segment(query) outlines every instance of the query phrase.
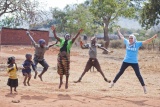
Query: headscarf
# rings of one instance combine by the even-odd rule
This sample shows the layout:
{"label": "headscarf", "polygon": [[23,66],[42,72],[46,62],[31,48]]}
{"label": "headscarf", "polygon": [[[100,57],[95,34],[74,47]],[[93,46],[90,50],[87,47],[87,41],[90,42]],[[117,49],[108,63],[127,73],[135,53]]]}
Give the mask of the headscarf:
{"label": "headscarf", "polygon": [[45,41],[44,39],[40,39],[38,42],[40,45],[46,42]]}
{"label": "headscarf", "polygon": [[137,41],[135,36],[132,34],[128,36],[130,37],[128,38],[132,37],[133,39],[133,43],[129,43],[130,46],[134,46],[136,42]]}
{"label": "headscarf", "polygon": [[65,38],[68,36],[69,36],[71,35],[67,33],[67,34],[64,35],[64,39]]}
{"label": "headscarf", "polygon": [[7,64],[11,64],[14,59],[15,61],[15,57],[11,56],[13,57],[9,57],[7,63]]}

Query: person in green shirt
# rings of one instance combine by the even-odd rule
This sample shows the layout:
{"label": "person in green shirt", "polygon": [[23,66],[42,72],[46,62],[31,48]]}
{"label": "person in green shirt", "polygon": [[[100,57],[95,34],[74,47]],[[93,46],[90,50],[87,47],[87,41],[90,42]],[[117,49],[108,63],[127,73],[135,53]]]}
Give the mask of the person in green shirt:
{"label": "person in green shirt", "polygon": [[83,30],[81,29],[79,30],[76,36],[72,39],[71,38],[70,34],[65,34],[64,39],[62,38],[57,37],[56,33],[56,29],[53,25],[51,28],[53,31],[54,36],[57,40],[58,41],[60,42],[60,51],[58,55],[57,63],[59,64],[57,64],[58,68],[57,71],[60,76],[60,80],[59,89],[60,89],[63,83],[63,75],[67,76],[66,77],[66,80],[65,89],[68,89],[68,81],[69,77],[70,63],[70,50],[72,46],[72,45],[75,41],[76,39],[80,34]]}

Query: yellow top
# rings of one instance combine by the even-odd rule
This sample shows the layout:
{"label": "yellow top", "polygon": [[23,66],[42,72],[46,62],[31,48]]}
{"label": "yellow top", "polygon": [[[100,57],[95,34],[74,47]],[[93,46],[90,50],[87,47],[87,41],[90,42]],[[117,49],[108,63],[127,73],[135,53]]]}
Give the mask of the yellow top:
{"label": "yellow top", "polygon": [[[8,66],[7,71],[9,75],[9,78],[12,79],[17,79],[17,69],[15,64],[12,65],[14,66],[9,68]],[[11,69],[12,69],[12,70],[11,71]]]}

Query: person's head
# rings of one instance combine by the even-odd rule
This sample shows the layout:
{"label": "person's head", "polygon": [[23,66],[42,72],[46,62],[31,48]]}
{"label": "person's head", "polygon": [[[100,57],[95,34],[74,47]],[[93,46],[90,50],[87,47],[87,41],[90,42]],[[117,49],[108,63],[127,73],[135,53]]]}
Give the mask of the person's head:
{"label": "person's head", "polygon": [[96,44],[97,39],[94,35],[91,39],[91,44],[94,45]]}
{"label": "person's head", "polygon": [[14,64],[15,62],[15,57],[9,57],[7,63],[8,64]]}
{"label": "person's head", "polygon": [[46,44],[45,40],[44,39],[40,39],[38,42],[41,48],[42,47],[43,48]]}
{"label": "person's head", "polygon": [[136,42],[136,37],[132,34],[130,35],[129,36],[129,43],[132,44]]}
{"label": "person's head", "polygon": [[64,35],[65,40],[70,40],[71,37],[70,34],[68,34],[68,33]]}
{"label": "person's head", "polygon": [[26,59],[26,60],[30,60],[31,62],[32,58],[32,55],[31,54],[27,54],[25,55]]}

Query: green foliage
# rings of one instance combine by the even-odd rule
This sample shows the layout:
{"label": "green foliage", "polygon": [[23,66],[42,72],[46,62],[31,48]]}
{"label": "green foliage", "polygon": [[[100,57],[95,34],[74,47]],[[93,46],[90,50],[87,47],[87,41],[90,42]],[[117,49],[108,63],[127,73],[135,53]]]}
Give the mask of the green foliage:
{"label": "green foliage", "polygon": [[40,6],[40,2],[39,4],[38,0],[0,0],[0,18],[5,15],[10,16],[11,16],[15,17],[18,22],[22,24],[26,24],[26,22],[30,24],[36,23],[42,21],[45,14],[46,14],[42,8]]}
{"label": "green foliage", "polygon": [[140,22],[143,28],[144,27],[147,29],[151,28],[151,27],[159,24],[160,22],[159,17],[160,19],[160,0],[148,0],[148,2],[146,2],[145,1],[144,6],[141,12],[141,16],[140,14],[141,18]]}
{"label": "green foliage", "polygon": [[87,4],[83,3],[85,4],[81,4],[77,5],[77,4],[72,5],[68,5],[63,9],[65,10],[56,9],[52,9],[53,19],[57,20],[56,27],[58,32],[70,32],[68,33],[73,34],[77,33],[77,30],[81,28],[84,29],[84,33],[87,35],[93,35],[97,30],[97,29],[99,30],[97,25],[94,24],[94,17],[91,12],[90,12],[88,7]]}
{"label": "green foliage", "polygon": [[109,40],[110,42],[108,35],[109,31],[113,31],[113,27],[117,26],[116,25],[116,23],[115,23],[118,19],[118,17],[126,17],[130,18],[134,17],[135,10],[134,7],[130,7],[129,4],[130,4],[130,0],[92,0],[90,6],[90,10],[97,20],[96,19],[97,23],[98,23],[103,27],[104,31],[104,40],[106,41],[105,46],[105,48],[108,48],[109,44]]}
{"label": "green foliage", "polygon": [[128,6],[130,2],[130,0],[92,0],[90,8],[90,10],[99,21],[102,21],[100,22],[103,27],[103,20],[101,19],[106,18],[108,18],[108,23],[112,23],[113,24],[112,22],[116,21],[118,18],[119,17],[125,17],[130,18],[134,17],[135,10],[134,7],[130,7]]}
{"label": "green foliage", "polygon": [[4,27],[15,28],[20,25],[19,21],[18,23],[15,17],[6,17],[0,21],[0,28]]}

